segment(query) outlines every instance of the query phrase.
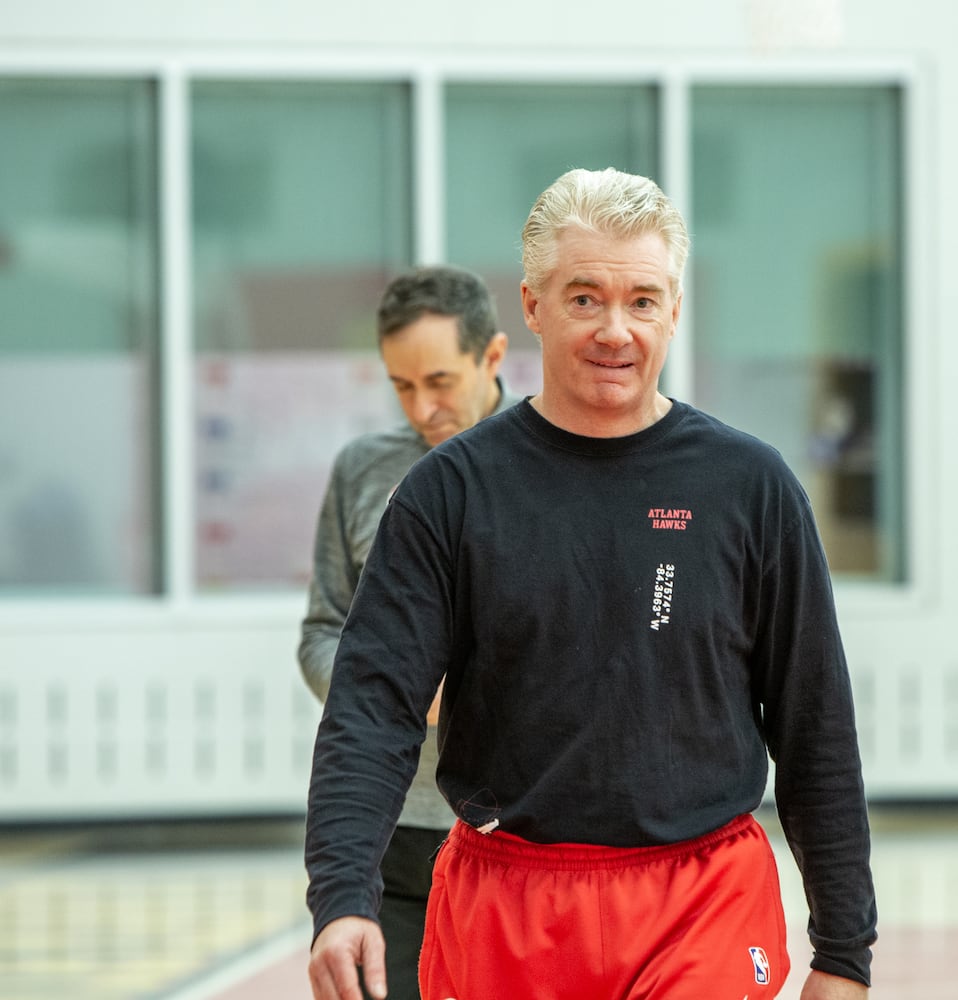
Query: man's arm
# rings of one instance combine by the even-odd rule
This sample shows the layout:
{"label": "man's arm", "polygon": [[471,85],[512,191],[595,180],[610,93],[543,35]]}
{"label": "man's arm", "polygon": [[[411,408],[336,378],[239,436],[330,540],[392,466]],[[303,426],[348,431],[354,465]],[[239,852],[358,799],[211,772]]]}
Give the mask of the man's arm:
{"label": "man's arm", "polygon": [[317,934],[336,918],[351,916],[376,920],[382,884],[378,869],[418,766],[421,745],[427,733],[426,717],[451,655],[451,584],[446,553],[437,548],[437,540],[422,521],[392,503],[377,534],[337,650],[334,674],[316,740],[307,812],[305,860],[310,879],[307,897]]}
{"label": "man's arm", "polygon": [[313,550],[313,572],[309,588],[307,613],[302,623],[298,659],[305,680],[316,696],[323,701],[327,699],[335,654],[344,622],[358,582],[358,573],[351,549],[346,518],[346,493],[340,460],[334,466],[318,517]]}
{"label": "man's arm", "polygon": [[[827,564],[805,495],[790,497],[786,488],[783,508],[798,516],[787,516],[761,582],[762,623],[756,649],[756,668],[762,678],[762,711],[769,751],[775,762],[775,800],[786,838],[801,873],[810,909],[809,932],[814,951],[811,966],[818,975],[809,977],[805,1000],[858,995],[870,982],[871,945],[876,937],[876,904],[869,862],[870,838],[850,680],[838,627]],[[841,988],[852,992],[836,993],[834,979],[842,979]]]}

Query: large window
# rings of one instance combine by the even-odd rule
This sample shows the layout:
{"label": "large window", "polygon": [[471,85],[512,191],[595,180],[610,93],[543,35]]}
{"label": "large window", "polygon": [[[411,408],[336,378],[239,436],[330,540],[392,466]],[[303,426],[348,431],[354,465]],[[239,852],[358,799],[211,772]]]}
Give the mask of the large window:
{"label": "large window", "polygon": [[305,586],[311,569],[311,544],[316,515],[333,455],[346,438],[395,418],[394,395],[382,375],[375,342],[375,308],[386,281],[411,263],[412,226],[409,95],[402,84],[362,84],[202,82],[192,90],[193,277],[196,357],[196,571],[201,589]]}
{"label": "large window", "polygon": [[[521,226],[537,193],[569,167],[616,167],[651,175],[671,194],[679,180],[694,242],[678,360],[691,402],[776,444],[809,490],[835,574],[888,583],[908,580],[903,516],[904,354],[902,89],[889,85],[731,84],[603,80],[419,78],[413,69],[392,79],[249,78],[186,74],[185,88],[165,79],[0,79],[0,594],[152,595],[183,587],[203,593],[274,590],[303,593],[309,573],[315,520],[333,455],[348,437],[401,418],[375,347],[375,309],[385,283],[417,260],[417,247],[442,246],[444,260],[478,270],[492,286],[511,343],[506,375],[519,393],[538,389],[538,346],[523,324],[519,299]],[[188,394],[193,421],[183,449],[161,449],[160,427],[178,427],[158,402],[184,396],[160,392],[171,365]],[[184,153],[181,226],[161,227],[157,197],[178,189],[165,175],[173,149]],[[181,517],[180,490],[165,490],[169,455],[189,454],[190,516]],[[170,293],[169,262],[181,262],[192,297],[182,310]],[[181,352],[184,325],[193,351]],[[435,189],[417,179],[437,174]]]}
{"label": "large window", "polygon": [[877,87],[696,87],[693,94],[694,245],[695,395],[703,407],[777,445],[805,485],[813,502],[832,569],[837,573],[898,582],[904,577],[902,512],[903,328],[900,95],[897,89]]}
{"label": "large window", "polygon": [[69,593],[147,594],[162,588],[160,509],[158,503],[156,374],[158,369],[157,154],[154,86],[144,81],[0,79],[0,455],[0,593],[51,596]]}

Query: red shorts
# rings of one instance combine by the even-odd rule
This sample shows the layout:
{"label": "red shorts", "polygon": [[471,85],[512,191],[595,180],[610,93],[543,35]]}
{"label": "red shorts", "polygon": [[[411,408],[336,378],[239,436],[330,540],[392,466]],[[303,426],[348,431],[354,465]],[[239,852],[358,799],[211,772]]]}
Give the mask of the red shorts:
{"label": "red shorts", "polygon": [[778,994],[789,972],[784,919],[776,863],[765,833],[751,816],[744,816],[702,838],[664,847],[625,849],[573,844],[534,844],[502,832],[485,835],[457,822],[436,860],[420,965],[422,1000],[746,1000],[769,1000]]}

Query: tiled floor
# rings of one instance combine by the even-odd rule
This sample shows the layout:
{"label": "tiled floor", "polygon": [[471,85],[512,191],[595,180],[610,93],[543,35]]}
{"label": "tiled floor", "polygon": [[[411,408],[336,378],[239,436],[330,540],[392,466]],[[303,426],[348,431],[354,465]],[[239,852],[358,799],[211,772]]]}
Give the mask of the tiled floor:
{"label": "tiled floor", "polygon": [[[309,1000],[304,968],[310,931],[304,904],[305,880],[302,865],[302,822],[297,820],[99,826],[86,829],[0,830],[0,996],[5,1000],[295,1000]],[[958,953],[958,808],[873,809],[874,866],[879,896],[881,938],[875,950],[873,1000],[956,1000],[958,980],[952,956]],[[780,859],[795,969],[780,996],[782,1000],[797,1000],[807,965],[804,904],[799,879],[771,814],[761,815]]]}
{"label": "tiled floor", "polygon": [[271,823],[205,824],[98,827],[86,830],[8,832],[0,836],[0,996],[7,1000],[128,1000],[166,997],[207,972],[238,962],[244,956],[294,930],[300,942],[310,937],[304,902],[305,878],[302,863],[302,823],[286,821]]}

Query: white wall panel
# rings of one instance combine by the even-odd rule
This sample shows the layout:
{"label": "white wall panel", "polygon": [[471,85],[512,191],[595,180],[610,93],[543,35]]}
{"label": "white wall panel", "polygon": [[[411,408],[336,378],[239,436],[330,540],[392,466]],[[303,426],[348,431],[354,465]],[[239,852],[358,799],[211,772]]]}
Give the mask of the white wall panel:
{"label": "white wall panel", "polygon": [[154,622],[131,622],[124,628],[91,626],[34,632],[28,629],[4,635],[0,692],[0,820],[259,813],[297,813],[304,810],[313,743],[321,708],[302,682],[294,657],[298,631],[293,614],[286,622],[243,621],[241,617],[205,624],[173,617]]}

